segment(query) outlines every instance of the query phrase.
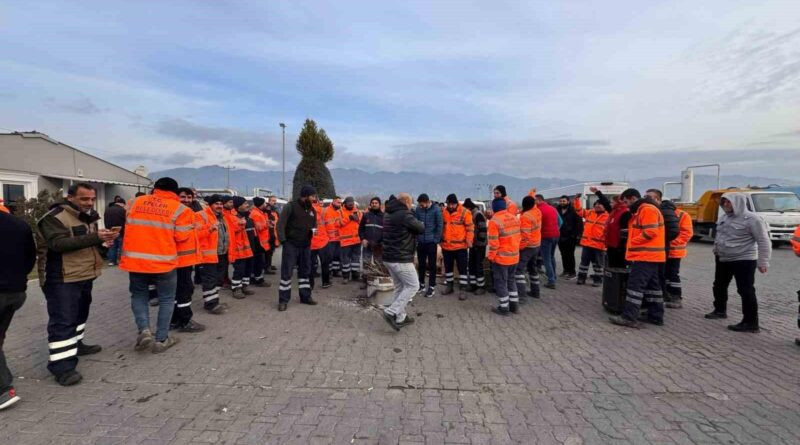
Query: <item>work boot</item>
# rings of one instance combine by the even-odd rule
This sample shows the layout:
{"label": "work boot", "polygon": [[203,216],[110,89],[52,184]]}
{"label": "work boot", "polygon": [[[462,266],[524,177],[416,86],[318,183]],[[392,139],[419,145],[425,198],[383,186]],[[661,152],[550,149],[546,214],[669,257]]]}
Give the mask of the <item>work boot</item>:
{"label": "work boot", "polygon": [[253,291],[248,289],[249,286],[243,286],[242,289],[242,293],[245,295],[253,295],[256,293]]}
{"label": "work boot", "polygon": [[323,282],[321,286],[324,289],[330,288],[333,285],[329,282]]}
{"label": "work boot", "polygon": [[651,318],[647,315],[643,315],[638,318],[638,321],[658,326],[662,326],[665,324],[664,323],[663,319],[659,320]]}
{"label": "work boot", "polygon": [[243,292],[241,288],[236,288],[232,289],[232,297],[236,299],[243,299],[246,297]]}
{"label": "work boot", "polygon": [[208,313],[216,315],[218,315],[222,314],[226,312],[226,306],[222,304],[217,304],[217,305],[211,308],[207,308],[205,309]]}
{"label": "work boot", "polygon": [[386,313],[387,312],[383,312],[382,315],[383,319],[396,331],[400,331],[400,327],[397,322],[396,319],[395,315]]}
{"label": "work boot", "polygon": [[447,283],[445,288],[446,289],[442,291],[442,295],[449,295],[453,293],[454,293],[454,284],[452,283]]}
{"label": "work boot", "polygon": [[675,309],[682,308],[682,300],[680,299],[675,299],[675,300],[667,302],[665,302],[665,307]]}
{"label": "work boot", "polygon": [[510,302],[509,305],[509,311],[514,314],[520,313],[519,312],[519,303],[517,302]]}
{"label": "work boot", "polygon": [[312,305],[312,306],[315,305],[319,304],[312,298],[309,298],[306,300],[301,300],[301,304]]}
{"label": "work boot", "polygon": [[493,307],[492,310],[495,314],[506,317],[511,315],[509,311],[509,308],[501,307],[497,306],[499,307]]}
{"label": "work boot", "polygon": [[540,298],[540,294],[539,291],[529,290],[527,293],[528,296],[532,298],[538,299]]}
{"label": "work boot", "polygon": [[271,285],[270,283],[265,281],[266,280],[258,280],[260,281],[255,281],[254,285],[257,287],[271,287]]}
{"label": "work boot", "polygon": [[758,324],[752,323],[746,323],[743,321],[739,323],[734,325],[729,325],[727,328],[732,331],[737,332],[741,332],[756,333],[760,332]]}
{"label": "work boot", "polygon": [[77,352],[77,356],[83,356],[95,354],[101,352],[102,348],[100,345],[89,345],[85,344],[81,339],[78,343]]}
{"label": "work boot", "polygon": [[144,329],[138,334],[137,339],[135,346],[135,351],[142,351],[149,348],[154,344],[154,339],[150,330],[148,329]]}
{"label": "work boot", "polygon": [[726,319],[728,315],[724,312],[722,312],[712,311],[704,316],[704,318],[709,319]]}
{"label": "work boot", "polygon": [[477,296],[484,295],[486,292],[487,291],[483,288],[485,287],[477,287],[475,291],[475,295],[479,295]]}
{"label": "work boot", "polygon": [[168,349],[174,346],[179,342],[179,338],[175,337],[168,337],[163,341],[159,342],[157,341],[153,344],[152,349],[152,353],[156,354],[165,352]]}
{"label": "work boot", "polygon": [[584,276],[579,275],[577,278],[576,284],[578,285],[582,285],[585,284],[586,280],[586,277]]}
{"label": "work boot", "polygon": [[610,323],[617,325],[627,327],[638,329],[640,327],[638,322],[634,320],[631,320],[623,316],[619,315],[614,315],[609,317]]}
{"label": "work boot", "polygon": [[279,302],[278,309],[278,311],[286,311],[287,309],[287,303],[283,302]]}
{"label": "work boot", "polygon": [[201,332],[205,330],[205,325],[199,323],[192,320],[190,320],[185,324],[178,327],[179,332],[188,333],[194,333]]}
{"label": "work boot", "polygon": [[75,370],[71,370],[55,376],[56,382],[62,386],[70,386],[74,385],[78,383],[82,380],[82,375]]}

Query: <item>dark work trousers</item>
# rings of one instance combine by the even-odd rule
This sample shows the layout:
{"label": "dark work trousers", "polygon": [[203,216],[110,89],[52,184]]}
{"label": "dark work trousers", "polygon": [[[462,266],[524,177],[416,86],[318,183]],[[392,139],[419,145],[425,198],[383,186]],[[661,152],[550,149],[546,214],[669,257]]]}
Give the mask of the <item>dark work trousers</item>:
{"label": "dark work trousers", "polygon": [[3,346],[7,331],[14,314],[17,310],[21,308],[26,298],[25,292],[0,292],[0,395],[6,392],[11,388],[13,377],[7,365],[6,358],[3,352]]}
{"label": "dark work trousers", "polygon": [[330,269],[333,276],[338,276],[342,269],[341,258],[341,250],[340,241],[330,241],[326,247],[328,249],[329,255],[331,261],[330,265]]}
{"label": "dark work trousers", "polygon": [[276,247],[272,246],[271,245],[271,249],[265,253],[264,257],[265,259],[264,264],[265,262],[264,269],[266,273],[267,273],[271,272],[271,268],[273,264],[273,255],[275,251]]}
{"label": "dark work trousers", "polygon": [[264,282],[265,253],[262,247],[258,247],[254,250],[254,254],[251,260],[250,282],[251,284],[260,283]]}
{"label": "dark work trousers", "polygon": [[663,321],[664,309],[664,304],[661,286],[659,280],[659,268],[662,263],[637,261],[631,263],[631,267],[627,285],[627,294],[622,316],[630,320],[637,320],[644,301],[646,304],[648,318],[654,321]]}
{"label": "dark work trousers", "polygon": [[360,253],[361,247],[360,243],[347,246],[342,246],[340,249],[341,270],[343,278],[348,279],[356,279],[359,271],[360,263]]}
{"label": "dark work trousers", "polygon": [[219,294],[222,284],[224,276],[224,272],[228,269],[228,258],[227,254],[218,255],[218,263],[201,264],[202,288],[204,304],[204,308],[209,310],[215,308],[219,303]]}
{"label": "dark work trousers", "polygon": [[175,299],[175,308],[172,315],[171,324],[180,327],[186,324],[192,319],[193,313],[191,307],[191,300],[194,288],[194,283],[192,279],[192,266],[177,268],[177,279]]}
{"label": "dark work trousers", "polygon": [[311,277],[310,281],[312,290],[315,286],[315,279],[317,276],[317,266],[320,265],[321,271],[322,285],[330,284],[330,256],[326,245],[325,247],[315,250],[311,250],[312,265],[311,268]]}
{"label": "dark work trousers", "polygon": [[201,265],[199,264],[194,266],[194,281],[193,281],[195,285],[199,285],[202,284],[202,275],[200,271]]}
{"label": "dark work trousers", "polygon": [[527,297],[526,288],[526,273],[529,274],[531,296],[538,296],[540,293],[540,282],[538,269],[535,264],[539,254],[540,246],[524,248],[520,252],[520,260],[515,270],[515,279],[518,295],[521,300]]}
{"label": "dark work trousers", "polygon": [[281,265],[281,276],[279,290],[279,303],[287,303],[290,301],[293,270],[297,266],[298,284],[299,294],[301,301],[307,301],[311,299],[311,286],[310,282],[311,268],[311,251],[309,246],[298,247],[290,243],[285,243],[282,250]]}
{"label": "dark work trousers", "polygon": [[437,266],[436,262],[437,258],[437,243],[430,242],[428,243],[417,243],[418,280],[421,287],[423,287],[425,282],[425,276],[427,271],[429,277],[428,284],[429,288],[434,288],[436,284],[436,270]]}
{"label": "dark work trousers", "polygon": [[486,246],[474,246],[469,249],[468,258],[468,282],[470,286],[474,285],[478,288],[484,288],[485,282],[483,262],[486,256]]}
{"label": "dark work trousers", "polygon": [[728,288],[732,279],[735,279],[737,291],[741,297],[742,301],[743,322],[757,326],[759,322],[758,315],[758,305],[754,285],[755,273],[757,266],[757,260],[745,260],[726,262],[720,262],[719,257],[715,257],[715,274],[713,286],[715,312],[722,313],[726,313],[727,309],[728,293]]}
{"label": "dark work trousers", "polygon": [[575,275],[576,271],[575,268],[576,264],[575,259],[575,254],[576,242],[574,238],[560,238],[558,242],[558,246],[562,259],[563,272],[568,275]]}
{"label": "dark work trousers", "polygon": [[49,361],[47,367],[50,372],[57,376],[75,369],[78,362],[77,351],[77,343],[83,339],[86,324],[92,299],[92,293],[93,279],[71,283],[54,283],[45,285],[44,290],[49,318],[48,325],[48,335]]}
{"label": "dark work trousers", "polygon": [[500,265],[496,263],[492,263],[493,279],[493,284],[498,300],[500,308],[509,308],[509,302],[519,303],[519,299],[515,279],[517,265]]}
{"label": "dark work trousers", "polygon": [[250,275],[252,270],[253,262],[252,257],[248,258],[243,258],[235,260],[233,266],[233,274],[231,280],[231,289],[234,290],[240,289],[243,287],[249,286],[250,282]]}
{"label": "dark work trousers", "polygon": [[443,257],[445,272],[445,284],[450,285],[454,283],[454,266],[457,267],[459,274],[459,284],[462,289],[466,288],[468,275],[467,268],[468,256],[467,249],[460,249],[458,250],[443,250]]}
{"label": "dark work trousers", "polygon": [[668,258],[665,267],[665,295],[666,301],[674,302],[678,302],[682,300],[682,289],[680,275],[680,270],[681,258]]}
{"label": "dark work trousers", "polygon": [[592,267],[592,273],[591,277],[593,282],[597,284],[601,284],[604,271],[604,267],[605,261],[604,256],[605,252],[602,250],[590,247],[583,246],[582,249],[578,273],[578,280],[585,281],[588,275],[590,263]]}

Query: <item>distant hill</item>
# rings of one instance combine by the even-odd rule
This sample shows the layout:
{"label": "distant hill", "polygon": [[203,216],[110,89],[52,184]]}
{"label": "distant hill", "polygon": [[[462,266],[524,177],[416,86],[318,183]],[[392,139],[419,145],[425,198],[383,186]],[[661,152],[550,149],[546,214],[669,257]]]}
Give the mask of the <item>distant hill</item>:
{"label": "distant hill", "polygon": [[[450,193],[455,193],[462,199],[466,197],[488,199],[492,185],[505,184],[510,196],[518,200],[534,185],[540,190],[565,186],[582,182],[578,179],[533,177],[529,178],[519,178],[496,173],[483,175],[439,174],[412,172],[367,172],[356,169],[336,169],[331,169],[339,196],[353,196],[376,195],[384,198],[391,194],[406,191],[415,196],[421,193],[427,193],[435,200],[443,200]],[[164,176],[173,177],[182,185],[200,188],[224,188],[228,182],[228,170],[217,165],[198,168],[178,168],[155,172],[148,175],[153,179]],[[230,172],[230,187],[245,195],[249,195],[255,187],[267,188],[280,194],[281,171],[258,171],[233,168]],[[792,185],[789,181],[771,178],[732,175],[722,177],[722,187],[773,184]],[[631,181],[631,185],[643,190],[650,188],[662,188],[664,182],[679,180],[678,175],[674,177],[660,177]],[[695,195],[699,196],[704,190],[716,187],[716,177],[709,175],[695,175]],[[668,188],[667,197],[679,196],[679,186]],[[294,171],[287,171],[287,190],[291,190],[291,181]]]}

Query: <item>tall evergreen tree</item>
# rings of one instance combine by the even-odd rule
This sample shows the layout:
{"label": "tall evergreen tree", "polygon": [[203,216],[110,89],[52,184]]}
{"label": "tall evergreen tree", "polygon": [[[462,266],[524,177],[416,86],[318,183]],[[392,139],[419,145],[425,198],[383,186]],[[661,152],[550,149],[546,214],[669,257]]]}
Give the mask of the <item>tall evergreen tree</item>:
{"label": "tall evergreen tree", "polygon": [[333,198],[336,194],[333,178],[325,163],[333,159],[334,151],[333,143],[327,135],[324,129],[318,129],[317,125],[313,119],[306,119],[297,141],[296,148],[302,158],[295,171],[293,183],[293,197],[299,197],[301,187],[307,184],[314,185],[320,198]]}

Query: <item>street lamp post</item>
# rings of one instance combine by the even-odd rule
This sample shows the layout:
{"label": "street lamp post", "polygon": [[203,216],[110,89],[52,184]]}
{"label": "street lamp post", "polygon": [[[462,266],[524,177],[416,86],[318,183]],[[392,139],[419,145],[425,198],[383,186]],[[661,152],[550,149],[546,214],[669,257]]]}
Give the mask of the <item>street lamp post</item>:
{"label": "street lamp post", "polygon": [[282,191],[282,195],[283,199],[287,198],[285,187],[286,182],[285,173],[286,175],[285,162],[285,130],[286,126],[283,122],[279,123],[279,124],[282,129],[282,181],[281,185]]}

